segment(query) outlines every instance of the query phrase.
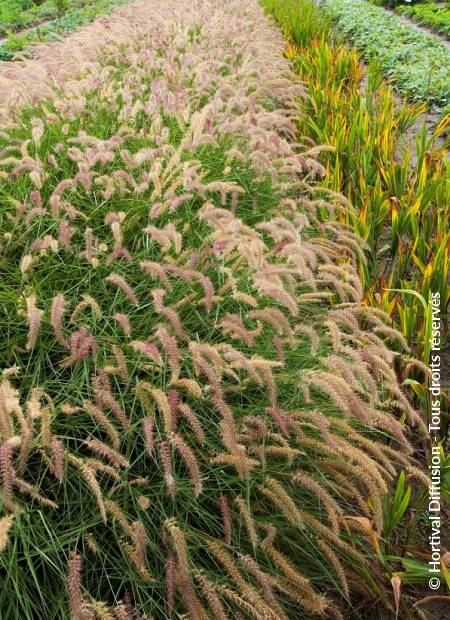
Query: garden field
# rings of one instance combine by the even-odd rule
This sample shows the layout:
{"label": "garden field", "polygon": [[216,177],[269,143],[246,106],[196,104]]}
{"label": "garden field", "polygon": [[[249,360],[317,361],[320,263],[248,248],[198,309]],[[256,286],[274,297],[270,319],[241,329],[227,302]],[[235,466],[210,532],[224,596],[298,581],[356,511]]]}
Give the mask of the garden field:
{"label": "garden field", "polygon": [[402,8],[361,0],[80,0],[60,1],[0,0],[0,173],[0,620],[439,620],[448,617],[450,594],[450,343],[448,335],[450,220],[449,158],[450,54],[444,42],[398,18]]}
{"label": "garden field", "polygon": [[430,30],[443,34],[450,38],[450,2],[448,2],[444,5],[431,2],[433,3],[418,4],[410,6],[406,5],[398,5],[396,10],[399,14],[408,16],[419,23],[424,25],[430,28]]}
{"label": "garden field", "polygon": [[116,7],[127,3],[128,0],[43,0],[39,1],[27,0],[0,0],[0,60],[11,60],[18,54],[28,49],[34,44],[49,40],[55,40],[79,28],[93,20],[96,16],[108,13]]}

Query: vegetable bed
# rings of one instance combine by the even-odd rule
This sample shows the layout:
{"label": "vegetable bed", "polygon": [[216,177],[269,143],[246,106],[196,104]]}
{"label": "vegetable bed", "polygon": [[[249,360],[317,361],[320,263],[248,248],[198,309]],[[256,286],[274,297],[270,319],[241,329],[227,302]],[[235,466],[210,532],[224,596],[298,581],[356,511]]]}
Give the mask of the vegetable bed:
{"label": "vegetable bed", "polygon": [[362,52],[367,60],[379,62],[384,75],[390,77],[398,91],[414,101],[423,101],[438,107],[448,106],[450,99],[450,55],[446,47],[437,41],[432,36],[428,36],[403,23],[394,15],[363,0],[321,0],[322,5],[332,18],[338,30]]}
{"label": "vegetable bed", "polygon": [[450,3],[444,6],[434,3],[428,4],[420,4],[412,6],[402,5],[398,6],[396,10],[399,14],[404,15],[428,27],[434,31],[445,35],[450,38]]}
{"label": "vegetable bed", "polygon": [[41,2],[34,0],[0,0],[0,35],[3,35],[36,25],[44,21],[60,16],[70,8],[75,8],[79,9],[85,5],[89,4],[93,4],[93,0],[46,0]]}
{"label": "vegetable bed", "polygon": [[[0,60],[11,60],[17,52],[21,52],[34,43],[54,40],[68,33],[76,30],[93,20],[98,14],[107,14],[116,7],[127,3],[129,0],[98,0],[94,3],[90,0],[74,0],[69,4],[64,2],[65,10],[54,8],[60,5],[58,0],[54,2],[47,2],[39,7],[35,7],[24,13],[20,13],[13,26],[13,18],[9,17],[11,22],[5,21],[0,24],[0,32],[9,33],[5,42],[0,45]],[[36,27],[21,31],[27,26],[32,26],[36,24]],[[38,25],[44,20],[44,24]],[[51,17],[55,18],[47,21]]]}

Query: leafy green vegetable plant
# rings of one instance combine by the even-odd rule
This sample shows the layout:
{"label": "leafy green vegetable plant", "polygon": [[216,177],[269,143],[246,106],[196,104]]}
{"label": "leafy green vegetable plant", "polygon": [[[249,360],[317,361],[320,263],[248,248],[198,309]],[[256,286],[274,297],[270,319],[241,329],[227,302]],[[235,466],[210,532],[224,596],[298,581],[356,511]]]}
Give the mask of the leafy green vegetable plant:
{"label": "leafy green vegetable plant", "polygon": [[434,31],[450,37],[450,3],[444,6],[434,3],[427,3],[423,4],[416,4],[412,6],[403,4],[396,7],[396,12],[411,18],[419,23],[429,27]]}
{"label": "leafy green vegetable plant", "polygon": [[338,31],[362,53],[367,60],[379,63],[384,76],[390,78],[397,91],[408,96],[410,100],[423,102],[440,107],[448,106],[450,99],[450,55],[447,48],[432,36],[427,36],[413,27],[403,23],[393,14],[380,7],[375,6],[363,0],[321,0],[320,4],[331,17]]}

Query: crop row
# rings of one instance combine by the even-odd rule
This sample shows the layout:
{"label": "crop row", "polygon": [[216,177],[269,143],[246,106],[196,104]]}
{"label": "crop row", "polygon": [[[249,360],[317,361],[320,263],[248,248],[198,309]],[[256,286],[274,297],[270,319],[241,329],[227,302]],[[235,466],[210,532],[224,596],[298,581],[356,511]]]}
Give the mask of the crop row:
{"label": "crop row", "polygon": [[400,15],[405,15],[422,24],[429,27],[434,31],[450,37],[450,2],[445,6],[439,5],[435,3],[429,3],[410,6],[406,5],[400,5],[395,9]]}
{"label": "crop row", "polygon": [[39,23],[50,18],[57,16],[57,11],[55,3],[51,0],[49,0],[39,5],[27,0],[0,0],[0,35],[4,35],[10,32]]}
{"label": "crop row", "polygon": [[[356,234],[365,240],[368,263],[361,275],[364,285],[364,301],[390,315],[423,364],[411,364],[403,377],[411,386],[423,407],[429,411],[427,368],[430,352],[430,323],[431,311],[430,292],[439,293],[443,318],[450,300],[449,272],[450,212],[450,198],[445,148],[437,146],[436,135],[444,129],[443,122],[436,130],[436,134],[428,137],[425,130],[418,136],[416,146],[404,148],[405,132],[417,121],[425,105],[407,104],[399,105],[391,86],[383,80],[375,66],[363,67],[355,49],[334,39],[328,18],[311,0],[264,0],[263,5],[282,27],[289,41],[286,52],[310,94],[298,122],[298,132],[303,140],[312,139],[315,144],[330,144],[334,150],[324,153],[322,161],[326,168],[325,185],[334,191],[343,193],[356,209],[346,217],[346,222]],[[404,571],[398,574],[404,584],[412,580],[428,582],[428,567],[418,559],[404,565]],[[381,553],[389,555],[384,568],[390,580],[396,567],[389,564],[397,553],[389,534],[380,545]],[[410,520],[399,540],[417,537],[416,518]],[[450,499],[450,473],[447,466],[447,480],[443,486],[446,499]],[[367,79],[363,92],[360,83],[364,73]]]}
{"label": "crop row", "polygon": [[97,15],[106,14],[116,7],[128,2],[128,0],[98,0],[94,3],[88,2],[72,2],[70,6],[58,17],[49,21],[44,24],[22,32],[14,33],[10,33],[4,43],[0,45],[0,60],[11,60],[17,52],[21,52],[33,43],[55,40],[60,36],[76,30],[93,20]]}
{"label": "crop row", "polygon": [[392,362],[408,363],[407,347],[384,313],[363,306],[359,270],[365,269],[360,237],[333,219],[354,211],[344,197],[322,185],[321,148],[297,139],[295,121],[304,92],[282,54],[285,43],[278,29],[268,22],[256,0],[157,0],[132,3],[56,45],[43,45],[37,60],[0,66],[2,115],[11,121],[0,137],[0,282],[0,368],[5,369],[0,384],[0,529],[2,533],[0,607],[7,620],[71,618],[134,617],[130,604],[147,617],[195,619],[341,617],[356,586],[370,599],[378,596],[373,555],[364,532],[374,540],[383,527],[384,495],[401,468],[421,479],[411,455],[410,426],[425,433],[423,420],[407,401]]}
{"label": "crop row", "polygon": [[0,35],[2,35],[36,25],[42,22],[59,16],[70,8],[81,7],[86,4],[92,3],[92,0],[46,0],[43,2],[36,2],[32,0],[0,0]]}
{"label": "crop row", "polygon": [[367,60],[379,62],[384,76],[390,77],[398,91],[414,101],[419,101],[445,108],[450,103],[450,55],[446,47],[431,36],[427,36],[413,27],[403,23],[393,14],[389,13],[383,8],[375,6],[363,0],[321,0],[321,5],[332,18],[337,29],[362,52]]}
{"label": "crop row", "polygon": [[[363,275],[367,301],[379,306],[398,321],[399,328],[427,364],[429,352],[424,345],[428,323],[422,300],[428,301],[430,291],[439,291],[444,309],[450,301],[449,271],[450,201],[445,145],[439,146],[437,137],[447,129],[445,119],[437,126],[434,135],[428,136],[424,127],[417,137],[416,143],[405,148],[405,135],[424,110],[424,104],[398,103],[391,87],[380,76],[376,66],[363,69],[355,49],[335,41],[323,13],[308,0],[301,0],[300,7],[295,0],[264,0],[264,5],[284,24],[289,24],[289,37],[302,51],[289,50],[289,54],[312,97],[299,126],[300,133],[313,139],[315,143],[332,145],[335,150],[323,156],[327,167],[326,181],[330,188],[343,193],[357,210],[346,220],[368,244],[369,254],[368,268]],[[362,93],[361,82],[365,70],[367,83]],[[419,295],[401,293],[415,290]]]}

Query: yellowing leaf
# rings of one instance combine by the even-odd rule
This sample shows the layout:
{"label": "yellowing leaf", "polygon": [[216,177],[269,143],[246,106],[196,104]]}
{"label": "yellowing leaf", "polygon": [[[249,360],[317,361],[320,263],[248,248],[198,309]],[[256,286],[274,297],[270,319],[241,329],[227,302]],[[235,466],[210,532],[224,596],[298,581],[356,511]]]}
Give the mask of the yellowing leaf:
{"label": "yellowing leaf", "polygon": [[391,579],[391,583],[393,591],[394,596],[395,606],[396,618],[398,617],[399,607],[400,607],[401,587],[401,579],[398,575],[394,575]]}
{"label": "yellowing leaf", "polygon": [[373,547],[377,553],[380,553],[380,548],[377,537],[376,533],[373,529],[372,525],[368,519],[364,517],[349,516],[345,516],[341,519],[347,520],[351,520],[357,522],[368,537]]}

